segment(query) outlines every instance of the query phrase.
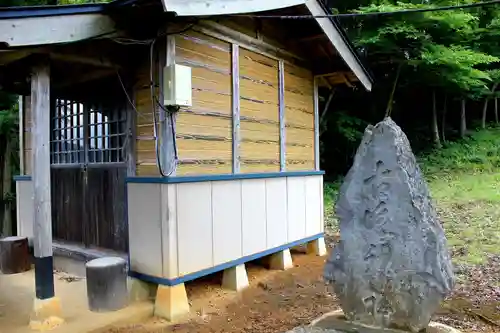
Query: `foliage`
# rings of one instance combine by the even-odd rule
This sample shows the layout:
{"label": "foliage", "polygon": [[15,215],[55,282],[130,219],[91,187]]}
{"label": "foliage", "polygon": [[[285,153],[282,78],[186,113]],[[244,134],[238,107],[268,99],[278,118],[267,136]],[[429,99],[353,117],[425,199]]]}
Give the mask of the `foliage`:
{"label": "foliage", "polygon": [[500,169],[500,128],[493,127],[488,129],[475,132],[468,138],[446,144],[445,148],[441,150],[434,150],[423,154],[420,160],[423,169],[427,176],[440,179],[445,178],[449,175],[453,176],[458,173],[466,173],[475,174],[483,172],[494,172]]}
{"label": "foliage", "polygon": [[[367,123],[373,123],[381,120],[385,113],[398,67],[401,72],[394,96],[391,116],[404,130],[416,151],[429,151],[433,154],[440,154],[433,146],[440,147],[438,140],[446,138],[448,145],[456,139],[463,140],[468,133],[467,129],[474,128],[474,123],[484,116],[486,121],[497,120],[491,113],[495,103],[486,104],[485,100],[500,97],[500,92],[496,91],[500,82],[500,6],[487,6],[465,9],[412,13],[397,13],[403,10],[430,8],[478,2],[478,0],[405,0],[401,1],[387,0],[325,0],[335,13],[351,12],[360,13],[395,12],[391,15],[339,18],[341,25],[347,32],[374,75],[375,81],[373,91],[369,93],[361,90],[343,91],[348,98],[337,92],[331,105],[336,109],[329,112],[324,122],[326,129],[322,129],[322,167],[329,173],[342,174],[346,172],[351,162],[362,132]],[[465,113],[461,115],[461,105],[465,105]]]}
{"label": "foliage", "polygon": [[[453,253],[454,261],[461,263],[475,264],[484,262],[489,254],[498,254],[500,250],[500,226],[497,222],[500,217],[498,207],[500,200],[500,128],[496,127],[474,132],[470,137],[448,144],[442,149],[424,153],[417,156],[419,164],[429,184],[432,196],[436,203],[439,215],[444,224],[449,244]],[[333,209],[338,196],[341,178],[334,181],[325,183],[324,192],[325,222],[327,227],[335,231],[339,226]]]}

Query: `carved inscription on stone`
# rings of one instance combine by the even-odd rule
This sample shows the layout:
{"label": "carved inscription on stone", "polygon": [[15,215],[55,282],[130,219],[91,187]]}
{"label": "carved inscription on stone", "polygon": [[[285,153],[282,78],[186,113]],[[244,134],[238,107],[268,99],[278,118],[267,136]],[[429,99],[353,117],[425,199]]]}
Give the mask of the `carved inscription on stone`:
{"label": "carved inscription on stone", "polygon": [[442,300],[454,287],[453,271],[444,233],[431,202],[429,191],[406,136],[389,117],[375,126],[368,126],[352,166],[341,189],[336,209],[340,222],[340,243],[334,249],[325,266],[325,280],[333,285],[334,290],[340,300],[344,313],[349,320],[380,327],[393,327],[418,332],[425,328]]}

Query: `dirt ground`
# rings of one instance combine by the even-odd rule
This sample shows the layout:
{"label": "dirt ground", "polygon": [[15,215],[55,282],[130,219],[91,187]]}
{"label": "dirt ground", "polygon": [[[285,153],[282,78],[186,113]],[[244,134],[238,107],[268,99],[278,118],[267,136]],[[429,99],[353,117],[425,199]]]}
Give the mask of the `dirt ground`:
{"label": "dirt ground", "polygon": [[[154,317],[145,323],[110,329],[105,333],[151,333],[155,332],[200,333],[230,332],[237,333],[281,333],[301,325],[306,325],[316,318],[325,313],[339,308],[335,298],[325,286],[322,276],[325,257],[321,258],[298,253],[293,253],[295,267],[285,272],[270,271],[260,266],[252,266],[248,268],[251,286],[242,293],[228,292],[220,288],[221,275],[215,275],[201,281],[197,281],[187,286],[192,308],[191,315],[184,322],[173,325]],[[444,304],[435,319],[462,329],[464,333],[481,332],[500,332],[495,320],[480,311],[482,297],[470,298],[470,290],[459,282],[456,294]],[[333,246],[332,238],[329,238],[328,246]],[[473,275],[480,274],[477,268]],[[485,293],[489,293],[490,289],[486,288]],[[477,287],[485,288],[484,284]],[[496,313],[500,312],[495,306]]]}

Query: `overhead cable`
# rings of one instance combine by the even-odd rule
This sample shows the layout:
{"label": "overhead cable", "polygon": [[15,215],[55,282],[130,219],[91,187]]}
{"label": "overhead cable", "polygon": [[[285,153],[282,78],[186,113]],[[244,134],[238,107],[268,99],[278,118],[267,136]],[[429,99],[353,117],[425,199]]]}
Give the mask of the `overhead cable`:
{"label": "overhead cable", "polygon": [[445,11],[481,7],[500,4],[500,0],[490,0],[492,1],[487,1],[469,4],[448,6],[434,7],[401,10],[399,11],[377,12],[353,13],[330,14],[320,15],[266,15],[244,14],[231,14],[228,16],[235,16],[268,19],[301,19],[332,18],[355,17],[378,16],[388,16],[402,14],[422,13],[427,12]]}

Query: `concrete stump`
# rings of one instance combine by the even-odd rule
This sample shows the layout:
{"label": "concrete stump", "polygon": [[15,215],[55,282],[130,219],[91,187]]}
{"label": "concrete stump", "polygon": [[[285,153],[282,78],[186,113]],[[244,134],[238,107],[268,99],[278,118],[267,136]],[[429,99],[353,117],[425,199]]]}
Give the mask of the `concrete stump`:
{"label": "concrete stump", "polygon": [[127,274],[126,261],[118,257],[106,257],[89,261],[86,265],[86,271],[87,291],[88,303],[90,311],[97,312],[102,312],[115,311],[123,308],[128,305]]}
{"label": "concrete stump", "polygon": [[20,237],[14,236],[12,237],[7,237],[0,239],[0,268],[3,274],[15,274],[25,272],[30,270],[31,268],[28,243],[28,237]]}

